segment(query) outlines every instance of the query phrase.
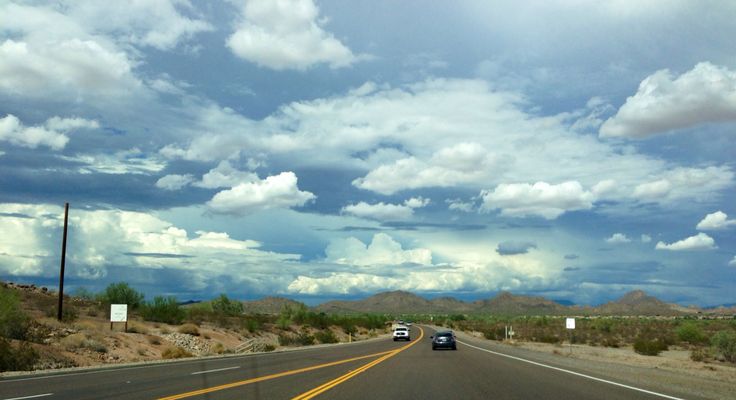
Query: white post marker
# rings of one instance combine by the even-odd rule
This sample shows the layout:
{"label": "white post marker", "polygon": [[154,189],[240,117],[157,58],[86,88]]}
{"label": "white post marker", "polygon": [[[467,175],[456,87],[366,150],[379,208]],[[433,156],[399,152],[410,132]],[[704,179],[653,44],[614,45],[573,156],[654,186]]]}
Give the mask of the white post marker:
{"label": "white post marker", "polygon": [[566,318],[566,329],[568,330],[569,336],[570,350],[570,354],[572,354],[572,332],[575,328],[575,318]]}
{"label": "white post marker", "polygon": [[125,322],[125,330],[127,333],[127,304],[111,304],[110,315],[110,320],[111,324],[110,325],[112,331],[113,327],[113,322]]}

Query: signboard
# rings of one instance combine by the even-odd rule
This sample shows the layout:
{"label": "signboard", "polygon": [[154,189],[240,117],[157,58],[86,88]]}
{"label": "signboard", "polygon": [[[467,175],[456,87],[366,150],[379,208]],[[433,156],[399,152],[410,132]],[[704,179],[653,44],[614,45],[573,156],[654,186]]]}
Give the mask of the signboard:
{"label": "signboard", "polygon": [[575,329],[575,319],[573,318],[566,318],[566,328],[569,329]]}
{"label": "signboard", "polygon": [[110,319],[111,322],[127,322],[127,304],[111,304]]}

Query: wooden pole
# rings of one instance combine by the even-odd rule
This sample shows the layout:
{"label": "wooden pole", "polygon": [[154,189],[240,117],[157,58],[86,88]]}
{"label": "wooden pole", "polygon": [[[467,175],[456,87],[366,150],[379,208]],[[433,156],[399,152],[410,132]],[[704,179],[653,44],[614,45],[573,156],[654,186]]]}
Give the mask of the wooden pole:
{"label": "wooden pole", "polygon": [[58,311],[57,319],[60,321],[62,320],[63,310],[63,287],[64,283],[65,263],[67,240],[68,224],[68,220],[69,202],[65,203],[64,224],[63,233],[62,248],[60,270],[59,286]]}

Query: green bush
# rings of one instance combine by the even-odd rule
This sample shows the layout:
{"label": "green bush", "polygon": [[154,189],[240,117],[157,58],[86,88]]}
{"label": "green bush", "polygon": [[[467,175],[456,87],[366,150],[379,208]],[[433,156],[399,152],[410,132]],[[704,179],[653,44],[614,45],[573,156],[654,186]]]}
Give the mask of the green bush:
{"label": "green bush", "polygon": [[654,339],[650,338],[642,337],[636,340],[634,344],[634,349],[636,353],[649,356],[657,356],[663,351],[668,349],[667,344],[660,340],[655,338]]}
{"label": "green bush", "polygon": [[324,344],[327,343],[337,343],[338,339],[337,338],[332,330],[327,329],[327,330],[316,332],[314,336],[317,341]]}
{"label": "green bush", "polygon": [[691,344],[695,344],[704,343],[708,340],[705,335],[701,329],[694,323],[690,322],[691,323],[685,323],[680,326],[676,329],[676,334],[679,340]]}
{"label": "green bush", "polygon": [[38,353],[26,342],[21,343],[15,350],[10,342],[4,338],[0,338],[0,372],[7,371],[25,371],[32,370],[39,357]]}
{"label": "green bush", "polygon": [[180,324],[185,318],[185,312],[177,303],[176,298],[169,296],[171,297],[155,296],[153,301],[145,303],[142,308],[141,313],[144,319],[149,321],[160,322],[171,324]]}
{"label": "green bush", "polygon": [[211,306],[214,313],[227,316],[235,316],[243,314],[243,304],[238,301],[233,301],[228,298],[225,294],[221,294],[219,297],[211,302]]}
{"label": "green bush", "polygon": [[125,281],[108,285],[106,289],[99,295],[99,300],[108,304],[127,304],[130,309],[137,309],[142,303],[144,298],[143,294],[130,287]]}
{"label": "green bush", "polygon": [[736,362],[736,333],[729,331],[718,331],[711,339],[711,344],[720,355],[727,361],[732,362]]}
{"label": "green bush", "polygon": [[27,337],[30,320],[26,314],[22,310],[16,294],[11,290],[0,287],[0,336],[12,339],[24,340]]}

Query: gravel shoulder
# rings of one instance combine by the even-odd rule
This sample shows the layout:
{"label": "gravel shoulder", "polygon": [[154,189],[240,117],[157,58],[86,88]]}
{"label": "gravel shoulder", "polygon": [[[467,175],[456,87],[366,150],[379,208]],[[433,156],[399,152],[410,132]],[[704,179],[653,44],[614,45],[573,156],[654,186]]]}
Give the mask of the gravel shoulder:
{"label": "gravel shoulder", "polygon": [[[667,350],[657,357],[639,355],[630,348],[611,348],[582,345],[573,345],[571,354],[569,345],[558,345],[526,342],[504,343],[485,339],[479,332],[455,332],[459,340],[506,354],[554,366],[629,385],[689,399],[733,399],[736,395],[736,366],[717,363],[707,363],[691,361],[687,350]],[[431,327],[437,329],[446,329],[439,327]]]}

